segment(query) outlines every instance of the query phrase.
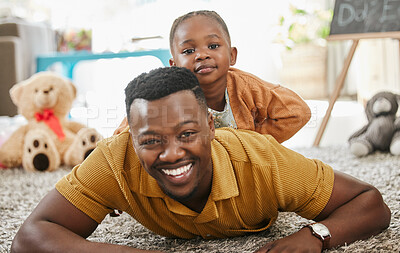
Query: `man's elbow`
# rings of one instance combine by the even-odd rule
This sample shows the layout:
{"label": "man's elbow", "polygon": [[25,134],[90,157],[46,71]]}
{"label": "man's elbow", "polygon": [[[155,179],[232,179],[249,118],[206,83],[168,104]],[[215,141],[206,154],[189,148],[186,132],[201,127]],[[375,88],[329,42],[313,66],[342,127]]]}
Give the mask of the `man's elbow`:
{"label": "man's elbow", "polygon": [[27,226],[29,229],[29,224],[24,223],[19,230],[15,236],[12,242],[11,249],[10,247],[10,252],[14,253],[27,252],[32,252],[37,251],[34,246],[35,239],[35,234],[30,231],[27,230]]}
{"label": "man's elbow", "polygon": [[21,232],[18,232],[16,236],[14,238],[12,242],[11,248],[10,251],[11,253],[15,253],[24,252],[24,242],[23,244],[20,238],[21,236],[18,234]]}
{"label": "man's elbow", "polygon": [[374,212],[374,217],[375,215],[377,226],[378,224],[377,230],[377,234],[378,233],[384,230],[389,227],[391,219],[391,212],[389,208],[385,203],[379,190],[374,187],[369,191],[370,193],[370,201],[369,206],[370,210]]}

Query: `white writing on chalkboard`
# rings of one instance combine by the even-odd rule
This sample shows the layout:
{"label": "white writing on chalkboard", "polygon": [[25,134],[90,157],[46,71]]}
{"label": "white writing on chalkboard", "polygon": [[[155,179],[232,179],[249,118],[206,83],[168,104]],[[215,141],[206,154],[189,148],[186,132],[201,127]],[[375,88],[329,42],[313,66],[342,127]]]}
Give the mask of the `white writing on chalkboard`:
{"label": "white writing on chalkboard", "polygon": [[[369,12],[370,8],[378,4],[376,3],[382,0],[375,0],[368,3],[368,1],[364,1],[362,9],[358,9],[354,6],[348,3],[344,3],[340,4],[339,8],[338,19],[338,26],[345,26],[349,24],[354,21],[359,22],[365,21],[370,13]],[[382,12],[380,14],[379,22],[382,23],[389,21],[395,21],[400,13],[400,9],[392,2],[396,2],[399,0],[383,0]],[[373,8],[370,10],[374,10]]]}
{"label": "white writing on chalkboard", "polygon": [[331,26],[331,34],[352,33],[385,32],[388,31],[399,31],[400,25],[400,0],[336,0],[334,12],[334,15]]}

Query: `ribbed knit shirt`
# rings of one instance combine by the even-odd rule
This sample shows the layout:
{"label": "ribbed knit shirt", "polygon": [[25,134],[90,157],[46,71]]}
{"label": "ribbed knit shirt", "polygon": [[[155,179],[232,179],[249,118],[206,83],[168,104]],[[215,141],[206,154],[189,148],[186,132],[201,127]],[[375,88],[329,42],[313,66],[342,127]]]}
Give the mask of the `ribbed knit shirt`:
{"label": "ribbed knit shirt", "polygon": [[238,236],[267,229],[276,219],[279,211],[295,212],[308,219],[314,218],[323,210],[329,199],[333,188],[334,174],[331,167],[317,160],[309,159],[280,145],[275,139],[268,135],[262,135],[252,131],[223,128],[216,130],[215,138],[212,142],[211,154],[213,165],[212,189],[207,202],[200,214],[167,196],[158,185],[156,180],[149,175],[141,165],[132,145],[130,133],[126,130],[119,135],[101,141],[98,146],[84,162],[76,167],[56,184],[56,189],[71,203],[94,220],[99,223],[111,212],[116,209],[126,212],[143,225],[156,233],[167,237],[188,238],[199,236],[209,239]]}
{"label": "ribbed knit shirt", "polygon": [[227,77],[227,89],[229,97],[231,109],[238,129],[244,129],[256,131],[262,134],[270,134],[280,143],[287,140],[300,130],[311,118],[311,110],[302,98],[293,91],[280,85],[270,83],[263,80],[254,75],[234,68],[230,68]]}

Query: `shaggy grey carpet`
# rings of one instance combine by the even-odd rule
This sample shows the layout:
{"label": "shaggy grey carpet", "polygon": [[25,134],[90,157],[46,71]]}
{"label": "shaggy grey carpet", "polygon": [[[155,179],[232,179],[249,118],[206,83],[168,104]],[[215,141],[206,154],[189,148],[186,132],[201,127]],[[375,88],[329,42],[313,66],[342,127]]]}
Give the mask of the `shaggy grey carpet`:
{"label": "shaggy grey carpet", "polygon": [[[354,158],[346,147],[330,147],[328,148],[313,148],[297,149],[297,151],[310,158],[317,158],[331,165],[336,169],[352,175],[377,187],[382,193],[384,199],[392,211],[392,219],[389,228],[380,234],[363,241],[358,241],[352,244],[327,251],[328,252],[400,252],[400,157],[395,157],[385,153],[378,153],[362,158]],[[94,233],[90,236],[88,240],[127,245],[143,249],[153,249],[169,252],[252,252],[267,242],[283,237],[295,232],[309,221],[290,213],[281,213],[275,225],[267,231],[243,237],[213,240],[193,239],[194,240],[169,239],[156,235],[146,229],[136,222],[129,216],[125,214],[115,218],[107,217]],[[9,252],[12,240],[21,224],[40,200],[68,170],[63,169],[50,173],[27,173],[20,169],[0,170],[0,252]]]}

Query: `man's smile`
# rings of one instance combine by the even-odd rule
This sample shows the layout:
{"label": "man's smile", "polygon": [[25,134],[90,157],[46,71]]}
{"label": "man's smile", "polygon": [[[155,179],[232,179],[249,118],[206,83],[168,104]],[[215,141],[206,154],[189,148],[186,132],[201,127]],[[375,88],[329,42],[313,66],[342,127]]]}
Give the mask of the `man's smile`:
{"label": "man's smile", "polygon": [[187,178],[191,173],[193,168],[193,164],[191,163],[186,165],[175,169],[161,169],[161,171],[171,179],[176,180],[180,179],[180,182],[183,178]]}

